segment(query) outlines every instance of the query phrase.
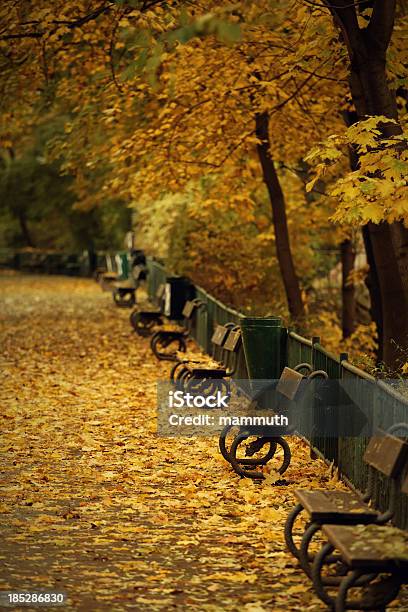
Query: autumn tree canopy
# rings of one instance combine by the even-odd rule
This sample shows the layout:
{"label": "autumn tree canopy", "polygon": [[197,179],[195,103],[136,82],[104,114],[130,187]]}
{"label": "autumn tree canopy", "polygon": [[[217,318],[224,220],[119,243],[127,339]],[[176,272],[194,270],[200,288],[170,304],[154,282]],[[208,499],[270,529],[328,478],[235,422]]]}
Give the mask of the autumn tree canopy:
{"label": "autumn tree canopy", "polygon": [[1,64],[1,144],[6,167],[10,156],[21,158],[32,146],[36,126],[47,118],[63,117],[63,129],[49,136],[43,153],[70,178],[76,209],[89,212],[110,200],[133,205],[140,239],[147,241],[151,251],[166,256],[180,272],[188,272],[227,301],[251,306],[251,298],[267,312],[286,312],[301,329],[330,320],[341,295],[322,294],[322,281],[336,265],[335,250],[344,252],[343,262],[353,262],[353,252],[364,244],[369,265],[356,274],[351,263],[345,273],[343,303],[344,336],[363,332],[359,322],[369,326],[370,321],[355,319],[349,286],[367,283],[371,299],[371,316],[379,330],[379,357],[391,364],[398,359],[397,345],[408,344],[408,309],[407,166],[406,132],[407,22],[405,3],[392,0],[355,1],[270,0],[227,2],[137,0],[42,2],[7,1],[2,4],[0,42]]}

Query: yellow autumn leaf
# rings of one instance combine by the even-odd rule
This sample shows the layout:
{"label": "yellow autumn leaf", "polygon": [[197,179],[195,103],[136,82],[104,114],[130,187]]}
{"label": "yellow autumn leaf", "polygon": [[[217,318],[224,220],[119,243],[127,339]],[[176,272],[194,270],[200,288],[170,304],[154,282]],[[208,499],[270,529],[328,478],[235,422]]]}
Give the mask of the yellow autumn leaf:
{"label": "yellow autumn leaf", "polygon": [[284,513],[281,509],[271,508],[273,507],[269,507],[267,508],[263,508],[260,510],[258,515],[260,519],[261,520],[273,523],[282,520],[282,516]]}

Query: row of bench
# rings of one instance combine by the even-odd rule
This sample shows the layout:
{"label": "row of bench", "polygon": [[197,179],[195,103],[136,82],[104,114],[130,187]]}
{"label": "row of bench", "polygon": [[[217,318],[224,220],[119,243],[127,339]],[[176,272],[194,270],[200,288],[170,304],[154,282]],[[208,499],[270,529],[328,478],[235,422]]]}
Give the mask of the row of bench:
{"label": "row of bench", "polygon": [[[387,605],[396,598],[402,585],[408,582],[408,533],[391,525],[397,492],[408,494],[408,425],[400,424],[390,430],[370,439],[363,458],[369,467],[369,479],[366,492],[361,497],[357,492],[330,490],[296,490],[295,495],[298,502],[288,516],[284,532],[287,547],[311,581],[318,596],[332,610],[339,612],[349,609],[368,610],[385,610]],[[212,354],[209,356],[187,351],[187,342],[192,329],[194,316],[207,305],[197,299],[187,300],[183,309],[184,325],[177,325],[166,320],[162,307],[134,310],[129,320],[139,336],[150,337],[151,348],[157,358],[174,362],[169,378],[177,387],[188,391],[197,392],[211,381],[218,384],[223,380],[226,390],[230,391],[241,341],[240,327],[235,324],[216,325],[212,337]],[[262,468],[273,458],[280,457],[279,474],[283,475],[291,461],[290,447],[284,436],[295,432],[286,430],[282,435],[263,428],[240,427],[236,432],[230,425],[220,434],[219,445],[222,454],[239,476],[260,480],[265,477]],[[327,375],[323,370],[313,371],[310,364],[302,363],[294,368],[284,368],[275,388],[273,409],[276,413],[284,411],[289,402],[300,402],[310,382],[317,378],[326,379]],[[390,481],[391,492],[389,508],[382,513],[372,505],[374,476],[378,472]],[[164,290],[161,286],[156,295],[157,304],[161,304]],[[239,455],[239,447],[250,441],[244,457]],[[256,404],[260,397],[250,397]],[[275,484],[286,483],[280,479]]]}

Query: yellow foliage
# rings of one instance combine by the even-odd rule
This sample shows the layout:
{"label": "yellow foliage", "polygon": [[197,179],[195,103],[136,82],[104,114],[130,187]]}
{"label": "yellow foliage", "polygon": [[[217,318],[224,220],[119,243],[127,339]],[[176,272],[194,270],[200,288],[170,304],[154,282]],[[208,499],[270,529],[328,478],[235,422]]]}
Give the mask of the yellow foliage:
{"label": "yellow foliage", "polygon": [[355,124],[339,135],[331,137],[310,152],[305,158],[309,161],[318,163],[315,168],[315,176],[308,185],[309,189],[326,173],[330,166],[336,166],[342,155],[346,156],[348,147],[354,147],[359,154],[359,168],[353,172],[349,171],[345,176],[336,179],[328,192],[338,201],[338,207],[332,219],[337,222],[362,225],[370,221],[377,223],[384,221],[391,223],[400,220],[408,222],[408,151],[405,144],[408,136],[408,127],[401,133],[384,138],[382,132],[384,125],[392,125],[397,123],[383,116],[375,116]]}
{"label": "yellow foliage", "polygon": [[346,339],[342,338],[341,322],[338,315],[332,311],[323,311],[313,317],[310,318],[311,323],[308,329],[310,335],[316,335],[320,337],[322,343],[327,350],[338,356],[340,351],[348,353],[349,359],[353,364],[360,365],[370,363],[372,367],[375,360],[375,352],[377,348],[377,335],[375,323],[357,325],[355,331]]}

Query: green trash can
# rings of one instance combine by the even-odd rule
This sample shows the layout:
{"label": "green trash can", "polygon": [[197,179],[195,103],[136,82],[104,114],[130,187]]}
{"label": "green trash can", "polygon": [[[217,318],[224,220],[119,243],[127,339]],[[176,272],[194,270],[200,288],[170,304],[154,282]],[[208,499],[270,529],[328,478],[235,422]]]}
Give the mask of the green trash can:
{"label": "green trash can", "polygon": [[242,317],[240,321],[243,345],[247,369],[250,380],[266,380],[279,379],[281,372],[281,350],[282,328],[282,320],[278,317]]}

